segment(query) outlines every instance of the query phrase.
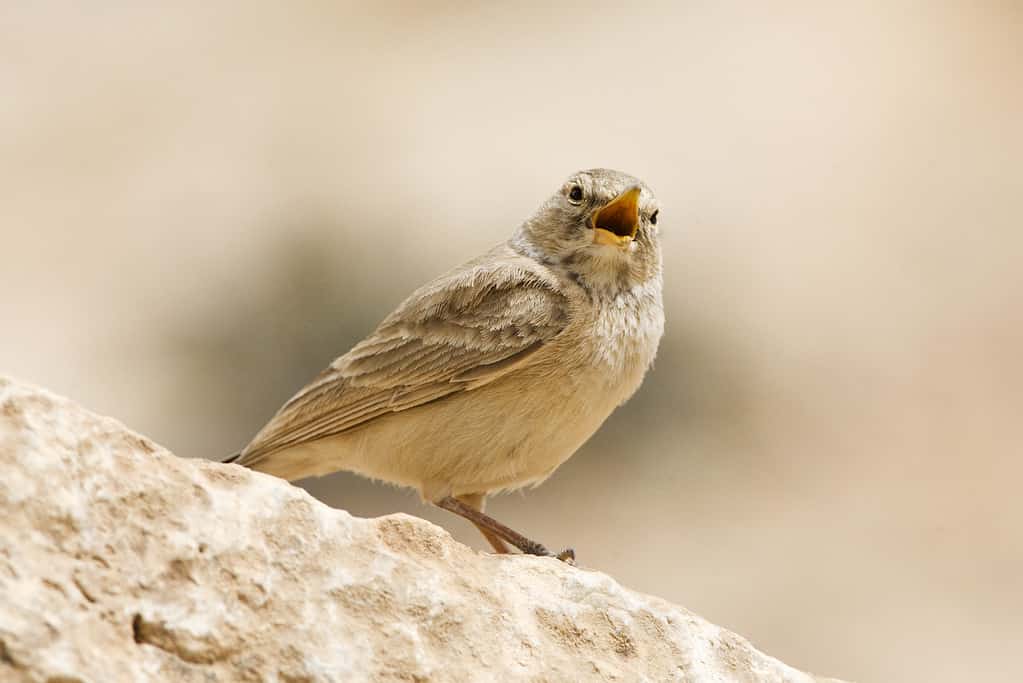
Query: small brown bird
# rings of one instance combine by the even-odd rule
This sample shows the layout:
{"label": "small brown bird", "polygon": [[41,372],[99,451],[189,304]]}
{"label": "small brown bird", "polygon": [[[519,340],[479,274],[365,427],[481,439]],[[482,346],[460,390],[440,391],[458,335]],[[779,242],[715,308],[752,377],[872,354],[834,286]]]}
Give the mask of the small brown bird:
{"label": "small brown bird", "polygon": [[[232,462],[293,481],[343,470],[418,489],[424,500],[467,518],[476,525],[498,553],[508,552],[506,541],[528,554],[551,555],[546,549],[483,513],[486,495],[542,482],[595,432],[614,409],[635,393],[654,357],[663,331],[662,268],[657,226],[660,206],[650,190],[640,180],[613,170],[595,169],[576,173],[517,230],[510,240],[418,289],[363,340],[290,399]],[[571,549],[557,555],[562,559],[575,558]]]}

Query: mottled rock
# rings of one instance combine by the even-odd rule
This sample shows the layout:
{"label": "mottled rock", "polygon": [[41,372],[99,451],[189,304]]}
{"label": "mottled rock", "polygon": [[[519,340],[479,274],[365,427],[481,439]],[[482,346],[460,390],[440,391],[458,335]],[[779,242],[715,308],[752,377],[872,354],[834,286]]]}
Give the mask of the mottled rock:
{"label": "mottled rock", "polygon": [[629,591],[605,575],[544,558],[482,555],[456,542],[441,528],[405,514],[365,520],[327,507],[286,482],[234,466],[179,458],[112,419],[92,414],[68,400],[6,379],[0,383],[0,681],[121,681],[486,681],[491,680],[810,681],[815,679],[755,650],[747,641],[663,600]]}

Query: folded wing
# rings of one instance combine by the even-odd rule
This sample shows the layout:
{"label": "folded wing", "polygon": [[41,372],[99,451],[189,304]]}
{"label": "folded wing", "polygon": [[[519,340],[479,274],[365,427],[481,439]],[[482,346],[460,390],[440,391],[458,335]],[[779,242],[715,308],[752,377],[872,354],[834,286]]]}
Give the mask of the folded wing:
{"label": "folded wing", "polygon": [[371,335],[337,360],[284,405],[235,461],[249,467],[276,451],[343,433],[386,414],[411,409],[483,385],[529,363],[536,352],[566,326],[569,314],[566,302],[553,281],[528,260],[512,253],[500,254],[496,251],[444,276],[418,290],[381,324]]}

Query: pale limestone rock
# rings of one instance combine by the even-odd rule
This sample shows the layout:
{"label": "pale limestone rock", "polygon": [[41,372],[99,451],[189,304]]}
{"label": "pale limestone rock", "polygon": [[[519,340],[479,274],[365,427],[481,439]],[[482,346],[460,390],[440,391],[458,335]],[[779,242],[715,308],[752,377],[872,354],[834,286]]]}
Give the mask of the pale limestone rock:
{"label": "pale limestone rock", "polygon": [[607,576],[545,558],[493,556],[472,551],[430,523],[403,514],[365,520],[329,508],[285,482],[234,466],[178,458],[112,419],[94,415],[66,399],[0,377],[0,681],[96,682],[171,681],[609,681],[810,681],[815,679],[755,650],[747,641],[663,600],[629,591]]}

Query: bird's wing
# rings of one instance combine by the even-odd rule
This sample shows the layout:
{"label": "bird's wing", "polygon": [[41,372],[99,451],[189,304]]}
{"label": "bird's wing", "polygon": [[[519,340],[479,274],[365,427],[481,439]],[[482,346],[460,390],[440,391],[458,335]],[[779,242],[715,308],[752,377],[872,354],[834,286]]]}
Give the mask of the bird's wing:
{"label": "bird's wing", "polygon": [[412,409],[458,392],[472,390],[526,364],[542,345],[562,331],[568,321],[569,309],[555,282],[528,259],[494,250],[501,258],[482,258],[448,274],[416,291],[367,338],[333,363],[284,405],[234,462],[250,466],[274,452],[342,433],[389,413]]}

